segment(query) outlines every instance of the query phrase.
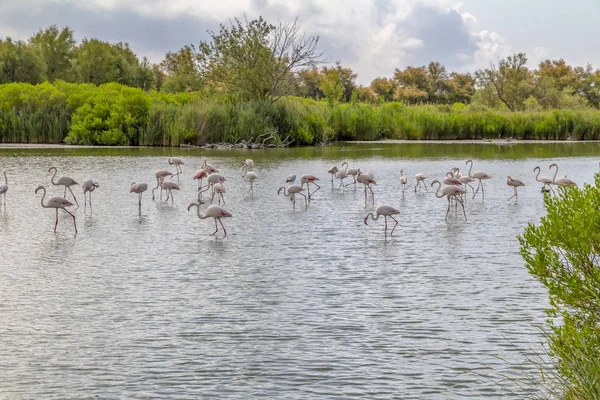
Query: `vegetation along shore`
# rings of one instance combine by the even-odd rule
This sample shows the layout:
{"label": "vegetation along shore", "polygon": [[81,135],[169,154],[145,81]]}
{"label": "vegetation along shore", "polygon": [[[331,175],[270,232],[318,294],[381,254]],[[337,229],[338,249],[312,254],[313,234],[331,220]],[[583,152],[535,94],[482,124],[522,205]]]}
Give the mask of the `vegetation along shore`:
{"label": "vegetation along shore", "polygon": [[234,19],[217,32],[209,32],[211,40],[167,53],[162,62],[153,65],[145,58],[140,59],[126,43],[110,43],[95,39],[85,39],[77,44],[70,29],[53,26],[38,31],[26,42],[0,38],[0,143],[61,143],[91,145],[134,145],[167,146],[221,144],[243,148],[277,147],[311,145],[346,140],[470,140],[493,139],[534,140],[600,140],[600,71],[588,66],[571,67],[561,59],[545,60],[534,70],[528,68],[526,54],[519,53],[497,61],[488,68],[469,73],[448,72],[440,63],[396,69],[391,77],[376,78],[368,86],[356,85],[357,75],[338,61],[334,66],[319,49],[319,38],[303,35],[297,21],[270,24],[261,18],[251,21]]}

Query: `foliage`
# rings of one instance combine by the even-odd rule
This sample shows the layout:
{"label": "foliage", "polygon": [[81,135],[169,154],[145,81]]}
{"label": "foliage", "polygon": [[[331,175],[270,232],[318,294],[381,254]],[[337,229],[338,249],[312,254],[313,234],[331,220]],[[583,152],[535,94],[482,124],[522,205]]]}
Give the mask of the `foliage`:
{"label": "foliage", "polygon": [[556,360],[559,373],[564,380],[561,398],[570,399],[585,399],[598,398],[600,394],[600,298],[600,263],[597,256],[600,251],[600,215],[597,210],[600,206],[600,175],[596,174],[595,186],[587,185],[582,188],[561,190],[557,197],[546,196],[545,201],[547,215],[541,219],[540,225],[529,224],[523,235],[519,237],[521,252],[529,272],[547,288],[549,293],[550,307],[547,311],[551,332],[548,338],[551,354]]}

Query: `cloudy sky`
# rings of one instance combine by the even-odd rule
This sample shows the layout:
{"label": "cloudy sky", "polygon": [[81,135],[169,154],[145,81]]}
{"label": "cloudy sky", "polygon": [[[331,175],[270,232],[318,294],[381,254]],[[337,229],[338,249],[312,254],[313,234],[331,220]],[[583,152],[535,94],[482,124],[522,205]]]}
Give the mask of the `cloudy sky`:
{"label": "cloudy sky", "polygon": [[340,60],[342,65],[351,67],[358,75],[358,83],[367,84],[377,76],[392,76],[394,69],[412,65],[424,65],[431,61],[439,61],[452,71],[471,72],[513,52],[527,52],[532,67],[541,60],[548,58],[563,58],[574,66],[591,63],[600,68],[600,0],[382,0],[45,0],[0,0],[0,37],[8,36],[25,40],[40,28],[55,24],[73,29],[77,38],[92,37],[113,42],[126,41],[139,56],[147,56],[151,61],[159,62],[167,51],[176,50],[188,43],[196,44],[207,37],[206,30],[218,30],[218,23],[227,23],[228,18],[245,14],[251,19],[262,14],[268,22],[298,18],[303,30],[312,35],[320,35],[322,48],[332,61]]}

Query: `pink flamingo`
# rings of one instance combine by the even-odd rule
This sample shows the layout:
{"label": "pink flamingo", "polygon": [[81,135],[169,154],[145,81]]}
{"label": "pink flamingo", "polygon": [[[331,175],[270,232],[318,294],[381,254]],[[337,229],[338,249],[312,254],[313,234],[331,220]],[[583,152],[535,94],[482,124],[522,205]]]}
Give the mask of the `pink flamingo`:
{"label": "pink flamingo", "polygon": [[74,226],[75,230],[75,234],[77,234],[77,230],[75,216],[65,208],[73,205],[74,204],[62,197],[56,197],[50,198],[46,204],[44,204],[44,199],[46,195],[46,191],[45,187],[40,185],[36,188],[35,193],[37,194],[38,191],[43,190],[43,194],[41,200],[41,206],[44,208],[54,208],[56,211],[56,217],[54,231],[56,234],[56,229],[58,222],[58,210],[61,209],[70,215],[73,219]]}
{"label": "pink flamingo", "polygon": [[340,181],[340,186],[337,188],[340,189],[345,190],[344,179],[346,179],[348,176],[346,170],[342,169],[343,170],[338,170],[335,174],[336,179],[339,179]]}
{"label": "pink flamingo", "polygon": [[202,202],[198,203],[191,203],[188,207],[188,212],[193,206],[197,206],[197,212],[198,218],[203,219],[210,218],[214,218],[216,231],[212,234],[215,235],[218,231],[217,219],[221,225],[224,232],[224,236],[227,236],[227,232],[221,220],[223,218],[232,217],[232,214],[227,211],[221,207],[217,205],[210,205],[203,214],[201,214],[199,205],[205,203]]}
{"label": "pink flamingo", "polygon": [[[555,194],[554,190],[551,185],[553,184],[553,180],[547,177],[541,176],[543,177],[539,177],[541,170],[539,166],[534,167],[534,172],[538,171],[537,172],[536,177],[536,181],[543,183],[542,192],[547,192],[551,190],[554,194]],[[545,189],[547,185],[548,189]]]}
{"label": "pink flamingo", "polygon": [[202,193],[210,190],[214,193],[214,185],[218,183],[222,183],[226,180],[223,176],[216,172],[209,174],[207,178],[207,185],[202,187],[198,190],[198,200],[200,203],[201,199]]}
{"label": "pink flamingo", "polygon": [[[463,211],[464,216],[466,221],[467,219],[464,204],[461,200],[459,196],[466,193],[465,189],[460,186],[452,185],[444,186],[442,189],[440,181],[435,180],[431,182],[431,186],[437,183],[438,187],[435,194],[437,198],[442,198],[446,196],[448,200],[448,207],[446,215],[445,220],[447,220],[451,205],[451,199],[453,198],[456,202],[461,204]],[[441,196],[439,193],[440,187],[442,191]]]}
{"label": "pink flamingo", "polygon": [[[470,178],[469,176],[463,175],[459,177],[458,180],[464,185],[465,193],[466,195],[467,190],[467,186],[471,188],[472,190],[473,195],[475,195],[475,190],[471,184],[470,183],[474,182],[474,179]],[[466,201],[466,197],[465,195],[465,199]]]}
{"label": "pink flamingo", "polygon": [[246,181],[250,182],[250,187],[249,192],[252,192],[253,195],[253,182],[258,178],[257,176],[254,172],[250,171],[245,173],[244,178]]}
{"label": "pink flamingo", "polygon": [[286,177],[286,184],[290,184],[290,185],[294,184],[294,183],[296,179],[296,175],[295,174],[291,174]]}
{"label": "pink flamingo", "polygon": [[181,165],[184,165],[183,159],[175,157],[169,157],[168,160],[169,165],[175,165],[177,173],[176,174],[172,174],[172,176],[177,176],[178,181],[179,183],[179,176],[182,172]]}
{"label": "pink flamingo", "polygon": [[249,171],[252,171],[255,165],[254,161],[251,159],[246,159],[244,163],[243,162],[242,170],[244,173],[244,174]]}
{"label": "pink flamingo", "polygon": [[445,177],[443,181],[444,184],[449,185],[453,185],[462,186],[462,183],[458,178],[454,177],[453,173],[451,172],[447,172]]}
{"label": "pink flamingo", "polygon": [[415,175],[415,178],[417,182],[417,184],[415,187],[415,194],[417,190],[418,187],[420,190],[421,186],[420,186],[422,182],[423,186],[426,190],[426,192],[428,192],[427,185],[426,187],[425,180],[427,179],[424,173],[419,173]]}
{"label": "pink flamingo", "polygon": [[402,192],[404,196],[405,187],[407,183],[407,177],[405,177],[403,173],[403,169],[401,169],[400,172],[400,176],[399,181],[402,187]]}
{"label": "pink flamingo", "polygon": [[87,197],[86,193],[89,193],[90,211],[93,212],[92,207],[91,195],[94,190],[99,187],[99,183],[95,182],[91,180],[85,180],[82,185],[83,192],[84,196],[84,213],[85,213],[87,206]]}
{"label": "pink flamingo", "polygon": [[392,216],[400,213],[398,210],[389,205],[381,205],[376,208],[375,216],[371,213],[367,214],[364,219],[364,224],[367,225],[368,218],[370,217],[374,220],[376,220],[382,215],[384,216],[385,226],[384,233],[387,238],[387,218],[389,217],[396,222],[391,231],[390,236],[392,236],[395,229],[399,222]]}
{"label": "pink flamingo", "polygon": [[140,214],[141,214],[141,210],[142,194],[144,192],[148,189],[148,185],[146,183],[142,183],[136,184],[134,181],[130,186],[130,193],[135,193],[139,195],[139,199],[138,201]]}
{"label": "pink flamingo", "polygon": [[481,187],[482,193],[482,202],[484,199],[484,186],[482,180],[490,179],[491,177],[486,173],[481,171],[477,171],[473,174],[471,174],[471,172],[473,165],[473,160],[469,160],[465,163],[467,164],[471,163],[468,175],[471,178],[476,179],[479,181],[478,186],[473,196],[474,199],[477,192],[478,192]]}
{"label": "pink flamingo", "polygon": [[512,199],[514,197],[516,203],[518,200],[518,193],[517,188],[520,186],[525,186],[525,184],[521,181],[513,178],[509,176],[507,176],[507,184],[508,186],[512,186],[514,189],[514,195],[509,198],[508,201]]}
{"label": "pink flamingo", "polygon": [[[278,196],[280,193],[282,189],[284,193],[284,196],[289,197],[292,202],[293,206],[293,210],[295,211],[295,201],[296,203],[295,196],[297,194],[303,196],[305,200],[305,209],[306,211],[308,205],[307,196],[300,192],[306,190],[302,187],[297,185],[291,185],[286,188],[285,186],[280,187],[277,192]],[[287,192],[286,194],[286,190],[287,188]]]}
{"label": "pink flamingo", "polygon": [[51,180],[51,183],[56,186],[64,186],[64,196],[66,199],[66,193],[67,189],[69,190],[74,199],[77,206],[79,206],[76,198],[70,187],[78,184],[76,181],[71,178],[67,177],[60,177],[57,182],[55,179],[57,172],[57,168],[55,167],[50,167],[47,172],[52,172],[50,171],[54,170],[54,173]]}
{"label": "pink flamingo", "polygon": [[225,205],[224,194],[226,192],[225,188],[221,182],[214,184],[213,189],[213,194],[211,200],[211,204],[216,193],[218,200],[218,202],[219,206],[221,204],[221,200],[223,200],[223,205]]}
{"label": "pink flamingo", "polygon": [[206,170],[202,168],[202,169],[197,170],[193,177],[194,180],[198,180],[198,188],[199,190],[202,186],[202,180],[208,176],[208,174]]}
{"label": "pink flamingo", "polygon": [[352,176],[353,178],[353,182],[345,185],[346,187],[352,185],[354,185],[355,191],[356,189],[357,177],[359,173],[359,169],[357,168],[353,168],[349,169],[348,166],[347,162],[343,162],[345,163],[341,165],[347,164],[346,165],[346,167],[345,171],[348,176]]}
{"label": "pink flamingo", "polygon": [[[311,198],[321,187],[315,182],[319,180],[319,179],[313,175],[310,175],[306,174],[301,176],[300,180],[301,184],[301,188],[302,187],[306,184],[308,192],[308,199],[310,200]],[[310,190],[310,185],[311,183],[317,187],[318,188],[311,193]]]}
{"label": "pink flamingo", "polygon": [[163,189],[161,186],[161,184],[167,176],[173,176],[173,173],[169,171],[164,170],[160,170],[155,173],[157,184],[157,185],[152,191],[152,200],[156,200],[155,199],[154,191],[160,187],[160,200],[162,200],[162,193]]}
{"label": "pink flamingo", "polygon": [[164,180],[161,184],[161,188],[169,192],[164,202],[165,203],[167,202],[170,197],[172,201],[172,205],[174,204],[174,200],[172,192],[172,190],[180,190],[179,186],[173,182],[164,182]]}
{"label": "pink flamingo", "polygon": [[569,179],[565,176],[564,178],[559,178],[557,179],[556,177],[558,173],[558,166],[556,163],[552,163],[549,168],[556,167],[556,170],[554,176],[552,180],[555,185],[557,185],[565,187],[573,186],[577,186],[577,184],[573,181]]}
{"label": "pink flamingo", "polygon": [[8,188],[7,177],[6,172],[4,172],[4,176],[5,182],[3,185],[0,185],[0,196],[1,194],[3,198],[3,202],[5,210],[6,210],[6,201],[5,203],[6,195]]}
{"label": "pink flamingo", "polygon": [[356,179],[357,183],[363,184],[364,186],[365,201],[365,205],[367,205],[367,188],[370,191],[372,199],[372,204],[374,204],[374,193],[372,189],[371,185],[376,184],[376,182],[373,178],[371,173],[361,173],[359,169],[359,171]]}

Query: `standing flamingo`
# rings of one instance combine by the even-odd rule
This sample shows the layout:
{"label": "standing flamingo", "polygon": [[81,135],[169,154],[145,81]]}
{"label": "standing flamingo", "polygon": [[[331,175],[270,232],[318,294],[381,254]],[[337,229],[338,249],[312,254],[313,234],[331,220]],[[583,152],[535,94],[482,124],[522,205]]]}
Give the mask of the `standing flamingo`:
{"label": "standing flamingo", "polygon": [[[445,220],[447,220],[451,205],[451,200],[452,198],[457,202],[461,204],[463,211],[464,216],[466,221],[467,219],[464,204],[461,200],[459,196],[466,193],[465,189],[460,186],[452,185],[444,186],[442,189],[440,181],[435,180],[431,182],[431,186],[437,183],[438,187],[435,194],[437,198],[442,198],[446,196],[448,200],[448,207],[446,215]],[[440,187],[442,191],[441,196],[439,193]]]}
{"label": "standing flamingo", "polygon": [[348,169],[348,166],[346,162],[346,167],[345,172],[346,172],[348,176],[352,176],[353,178],[353,182],[348,184],[345,185],[347,186],[354,185],[355,191],[356,189],[357,177],[359,173],[359,169],[358,168],[354,168]]}
{"label": "standing flamingo", "polygon": [[177,173],[176,174],[172,174],[172,176],[177,176],[178,181],[179,183],[179,176],[182,172],[181,165],[184,165],[183,159],[175,157],[169,157],[168,160],[169,165],[175,165]]}
{"label": "standing flamingo", "polygon": [[538,171],[537,172],[536,177],[536,181],[543,183],[542,192],[547,192],[550,190],[546,189],[546,186],[555,194],[554,190],[551,185],[554,183],[553,180],[547,177],[541,176],[543,177],[539,177],[541,170],[539,166],[534,167],[534,172]]}
{"label": "standing flamingo", "polygon": [[348,175],[346,171],[348,169],[340,169],[342,170],[338,170],[335,174],[336,179],[338,179],[340,180],[340,184],[338,188],[339,189],[345,190],[344,179],[345,179],[349,176]]}
{"label": "standing flamingo", "polygon": [[57,172],[57,168],[55,167],[50,167],[47,172],[52,172],[50,171],[54,170],[54,173],[51,180],[51,183],[56,186],[64,186],[64,196],[66,199],[66,193],[67,189],[69,190],[74,199],[77,206],[79,206],[76,198],[70,187],[78,184],[76,181],[71,178],[67,177],[60,177],[57,182],[55,179]]}
{"label": "standing flamingo", "polygon": [[45,187],[40,185],[35,190],[36,195],[39,190],[43,190],[43,194],[41,200],[41,206],[44,208],[54,208],[56,211],[56,217],[54,231],[56,234],[56,229],[58,222],[58,210],[61,209],[70,215],[73,219],[74,226],[75,230],[75,234],[77,234],[77,230],[75,218],[75,215],[68,211],[65,207],[74,206],[71,202],[62,197],[54,197],[48,200],[48,202],[44,205],[44,200],[46,193]]}
{"label": "standing flamingo", "polygon": [[453,185],[462,186],[462,182],[457,178],[453,176],[455,175],[451,172],[447,172],[445,177],[443,181],[444,184],[449,185]]}
{"label": "standing flamingo", "polygon": [[207,180],[207,185],[202,187],[198,190],[198,200],[200,203],[201,199],[202,193],[203,192],[211,190],[214,194],[214,185],[218,183],[222,183],[226,180],[223,176],[216,172],[215,172],[208,175]]}
{"label": "standing flamingo", "polygon": [[296,179],[296,175],[295,174],[291,174],[287,176],[286,179],[285,183],[290,185],[294,184],[294,183]]}
{"label": "standing flamingo", "polygon": [[376,220],[382,215],[384,216],[385,226],[384,233],[387,238],[387,218],[389,217],[396,222],[391,231],[390,236],[392,236],[395,229],[399,222],[392,216],[400,213],[398,210],[389,205],[381,205],[376,208],[375,216],[371,213],[367,214],[364,219],[364,224],[367,225],[368,218],[370,217],[374,220]]}
{"label": "standing flamingo", "polygon": [[160,200],[162,200],[162,193],[163,189],[161,186],[161,184],[167,176],[174,176],[172,175],[174,174],[169,171],[164,170],[160,170],[155,173],[157,184],[157,185],[152,191],[152,200],[156,200],[155,199],[154,191],[160,188]]}
{"label": "standing flamingo", "polygon": [[250,171],[245,173],[244,178],[246,181],[250,182],[250,187],[249,192],[252,192],[253,195],[253,182],[258,178],[257,176],[254,172]]}
{"label": "standing flamingo", "polygon": [[374,193],[372,189],[371,185],[376,184],[376,182],[373,178],[371,173],[368,172],[363,174],[359,171],[356,180],[358,181],[356,182],[364,185],[365,203],[366,206],[367,204],[367,190],[368,188],[370,192],[372,197],[372,204],[374,204]]}
{"label": "standing flamingo", "polygon": [[134,181],[130,186],[130,193],[137,193],[139,196],[138,202],[139,206],[139,212],[141,215],[141,210],[142,194],[148,189],[148,185],[146,183],[142,183],[136,184]]}
{"label": "standing flamingo", "polygon": [[193,206],[197,206],[197,212],[198,218],[203,219],[210,218],[214,218],[216,231],[212,234],[215,235],[218,231],[217,219],[221,225],[224,232],[224,236],[227,236],[227,232],[221,220],[223,218],[232,217],[232,214],[227,211],[221,207],[217,205],[210,205],[203,214],[200,213],[200,209],[199,205],[204,203],[202,202],[198,203],[191,203],[188,207],[188,212]]}
{"label": "standing flamingo", "polygon": [[558,173],[558,166],[556,163],[552,163],[549,168],[556,167],[556,170],[554,176],[552,180],[555,185],[557,185],[565,187],[573,186],[577,186],[577,184],[576,183],[565,176],[564,178],[559,178],[557,179],[556,177]]}
{"label": "standing flamingo", "polygon": [[83,192],[84,196],[84,213],[86,212],[87,204],[87,197],[86,193],[89,193],[90,210],[91,214],[93,212],[92,207],[91,195],[94,190],[99,187],[99,183],[95,182],[91,180],[85,180],[82,185]]}
{"label": "standing flamingo", "polygon": [[[462,175],[457,179],[464,185],[465,193],[466,195],[467,190],[467,186],[471,188],[472,190],[473,195],[475,195],[475,190],[471,184],[475,180],[466,175]],[[466,197],[465,195],[465,199],[466,201]]]}
{"label": "standing flamingo", "polygon": [[332,166],[328,171],[328,172],[331,176],[331,180],[332,188],[333,190],[334,184],[334,178],[338,172],[339,170],[337,166]]}
{"label": "standing flamingo", "polygon": [[415,187],[415,194],[417,190],[418,187],[420,191],[421,186],[420,186],[422,182],[424,188],[426,189],[426,192],[428,192],[427,185],[426,187],[425,180],[427,179],[424,173],[419,173],[415,175],[415,178],[417,182],[417,184]]}
{"label": "standing flamingo", "polygon": [[484,186],[482,180],[488,179],[492,178],[486,173],[481,171],[477,171],[473,174],[471,174],[471,172],[473,165],[473,160],[469,160],[465,163],[467,164],[471,163],[468,175],[471,178],[476,179],[479,181],[478,186],[473,196],[474,199],[477,192],[478,192],[481,187],[482,193],[482,202],[484,199]]}
{"label": "standing flamingo", "polygon": [[6,194],[8,190],[7,176],[5,171],[3,174],[4,174],[5,183],[2,185],[0,185],[0,194],[2,197],[5,210],[6,210]]}
{"label": "standing flamingo", "polygon": [[[315,182],[319,180],[319,179],[313,175],[310,175],[306,174],[301,176],[300,180],[301,186],[302,187],[306,184],[308,192],[308,199],[310,200],[313,194],[317,192],[321,187]],[[310,190],[310,185],[311,183],[317,187],[318,188],[311,193]]]}
{"label": "standing flamingo", "polygon": [[225,205],[224,194],[226,192],[225,188],[221,182],[220,182],[213,185],[213,195],[211,199],[211,204],[216,193],[218,200],[218,204],[220,205],[221,204],[221,200],[223,200],[223,205]]}
{"label": "standing flamingo", "polygon": [[170,197],[172,201],[172,205],[174,204],[174,200],[172,192],[172,190],[180,190],[179,186],[173,182],[164,182],[164,180],[161,184],[161,188],[169,192],[164,202],[165,203],[167,202]]}
{"label": "standing flamingo", "polygon": [[255,165],[254,161],[251,159],[246,159],[244,163],[243,162],[242,170],[244,173],[244,174],[249,171],[252,171]]}
{"label": "standing flamingo", "polygon": [[508,186],[512,186],[514,189],[514,195],[509,198],[508,201],[515,197],[515,202],[519,201],[518,200],[518,194],[517,187],[521,186],[525,186],[525,184],[521,181],[513,178],[509,176],[507,176],[507,184]]}
{"label": "standing flamingo", "polygon": [[405,187],[407,183],[407,177],[405,177],[403,173],[403,169],[401,169],[400,172],[400,176],[399,181],[402,187],[402,192],[404,196]]}
{"label": "standing flamingo", "polygon": [[[302,187],[297,185],[291,185],[286,188],[285,186],[279,188],[277,192],[278,196],[280,193],[282,189],[284,193],[284,196],[289,197],[292,202],[293,206],[293,210],[295,211],[295,201],[296,203],[295,196],[297,194],[303,196],[305,200],[305,209],[306,211],[308,205],[307,196],[300,192],[306,190]],[[286,194],[286,190],[287,188],[287,192]]]}
{"label": "standing flamingo", "polygon": [[203,179],[207,177],[208,175],[207,171],[205,169],[201,168],[202,169],[197,170],[193,177],[194,180],[198,180],[198,188],[199,190],[202,186],[202,183]]}

